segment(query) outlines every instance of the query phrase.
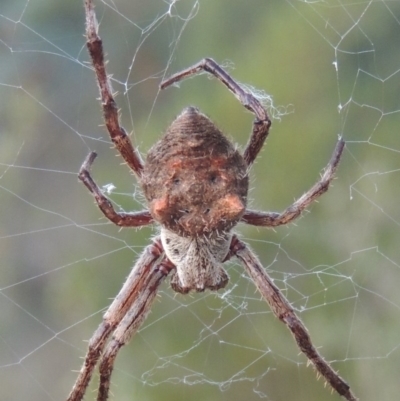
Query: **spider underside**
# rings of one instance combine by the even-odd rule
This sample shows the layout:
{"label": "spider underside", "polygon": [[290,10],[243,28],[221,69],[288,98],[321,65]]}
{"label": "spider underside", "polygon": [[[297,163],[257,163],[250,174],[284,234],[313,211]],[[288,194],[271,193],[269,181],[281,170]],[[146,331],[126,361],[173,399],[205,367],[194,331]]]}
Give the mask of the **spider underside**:
{"label": "spider underside", "polygon": [[108,398],[111,374],[118,351],[131,339],[147,316],[159,287],[168,274],[172,272],[171,287],[183,295],[191,291],[217,290],[226,286],[229,278],[222,264],[233,257],[238,258],[277,318],[283,322],[292,333],[301,351],[336,392],[350,401],[356,400],[348,385],[321,356],[313,345],[307,330],[286,299],[272,281],[252,251],[231,231],[238,222],[259,226],[272,227],[292,222],[317,198],[328,190],[344,149],[344,142],[340,137],[331,158],[317,183],[282,213],[253,211],[247,208],[248,174],[251,166],[260,151],[269,132],[271,122],[265,109],[257,99],[238,84],[213,60],[205,59],[162,82],[162,89],[184,78],[202,71],[212,74],[230,90],[243,106],[255,115],[252,132],[242,155],[212,122],[195,107],[187,107],[173,122],[164,135],[149,151],[144,163],[119,121],[118,110],[106,71],[102,46],[92,0],[85,0],[87,46],[99,86],[105,124],[112,141],[124,160],[136,175],[148,202],[149,210],[129,213],[116,212],[110,202],[91,177],[90,168],[96,156],[94,152],[89,153],[80,170],[79,177],[92,194],[102,213],[111,221],[121,227],[139,227],[157,222],[161,227],[161,234],[153,240],[140,256],[119,293],[104,315],[102,322],[91,338],[85,360],[67,401],[79,401],[83,399],[94,369],[99,361],[100,381],[97,400],[104,401]]}

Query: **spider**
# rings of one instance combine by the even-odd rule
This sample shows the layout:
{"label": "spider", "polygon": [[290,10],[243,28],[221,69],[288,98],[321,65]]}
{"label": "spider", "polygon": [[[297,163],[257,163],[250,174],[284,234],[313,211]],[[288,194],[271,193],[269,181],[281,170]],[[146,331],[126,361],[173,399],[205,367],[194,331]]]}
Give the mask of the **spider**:
{"label": "spider", "polygon": [[236,256],[277,318],[283,322],[292,333],[300,349],[335,391],[350,401],[356,400],[348,385],[322,357],[312,343],[306,328],[284,296],[275,285],[249,247],[231,231],[239,221],[256,226],[273,227],[290,223],[313,201],[327,191],[339,163],[345,143],[340,137],[332,156],[319,181],[282,213],[253,211],[246,207],[248,188],[248,173],[269,132],[271,122],[266,111],[257,99],[238,84],[214,61],[207,58],[162,82],[162,89],[186,77],[202,72],[210,73],[219,80],[233,93],[243,106],[255,115],[252,132],[242,155],[207,117],[194,107],[186,107],[170,126],[162,138],[150,149],[144,163],[119,122],[118,110],[106,71],[102,46],[92,0],[85,0],[87,46],[99,86],[105,124],[112,141],[123,158],[136,175],[146,197],[149,209],[131,213],[116,212],[111,203],[91,177],[90,168],[96,156],[95,152],[89,153],[80,170],[79,178],[92,194],[99,208],[107,218],[120,227],[138,227],[155,223],[161,225],[160,233],[144,251],[137,261],[122,288],[104,315],[102,322],[90,340],[84,363],[67,401],[81,401],[97,364],[99,361],[100,380],[97,401],[105,401],[108,397],[112,370],[118,352],[138,330],[149,312],[159,287],[170,272],[172,289],[179,293],[215,291],[226,286],[229,278],[221,264]]}

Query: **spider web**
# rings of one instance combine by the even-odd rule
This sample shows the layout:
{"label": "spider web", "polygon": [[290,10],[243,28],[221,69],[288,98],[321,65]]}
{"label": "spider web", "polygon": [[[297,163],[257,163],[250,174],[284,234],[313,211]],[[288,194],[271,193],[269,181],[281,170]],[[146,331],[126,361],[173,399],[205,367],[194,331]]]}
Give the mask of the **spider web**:
{"label": "spider web", "polygon": [[[274,125],[266,146],[251,173],[251,207],[263,210],[282,210],[316,181],[333,148],[339,134],[348,143],[333,187],[294,224],[273,230],[239,226],[240,236],[249,243],[308,328],[315,345],[349,383],[357,396],[364,400],[392,400],[398,397],[398,368],[400,361],[400,251],[400,140],[400,60],[397,42],[400,35],[400,3],[396,1],[303,1],[255,0],[250,2],[160,1],[96,1],[96,11],[123,123],[144,155],[179,111],[190,103],[199,107],[243,147],[253,119],[219,83],[201,76],[161,93],[158,88],[161,78],[209,55],[229,68],[235,78],[274,97]],[[90,68],[84,41],[84,12],[81,1],[21,0],[3,1],[0,7],[0,262],[0,384],[2,400],[62,400],[68,395],[86,350],[86,344],[140,251],[158,231],[154,228],[120,231],[101,216],[88,193],[77,179],[77,171],[89,150],[96,149],[99,155],[92,170],[97,182],[109,192],[117,208],[136,211],[145,205],[138,186],[112,148],[103,126],[94,75]],[[138,399],[301,400],[339,400],[317,379],[286,328],[276,320],[238,264],[229,264],[230,284],[223,292],[178,296],[164,285],[149,317],[136,337],[119,354],[112,382],[112,400]],[[95,399],[96,376],[85,399]]]}

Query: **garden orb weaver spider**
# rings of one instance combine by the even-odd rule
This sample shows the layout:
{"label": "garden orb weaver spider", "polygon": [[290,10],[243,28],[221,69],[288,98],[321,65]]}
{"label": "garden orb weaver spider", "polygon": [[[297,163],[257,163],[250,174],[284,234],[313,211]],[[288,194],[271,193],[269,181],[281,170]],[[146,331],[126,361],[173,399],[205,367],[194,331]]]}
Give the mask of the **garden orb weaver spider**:
{"label": "garden orb weaver spider", "polygon": [[292,222],[313,201],[328,190],[344,149],[344,141],[339,138],[332,156],[319,181],[282,213],[261,212],[247,209],[248,171],[261,149],[270,129],[271,122],[265,109],[255,97],[240,86],[214,60],[206,59],[164,81],[161,85],[162,89],[188,76],[204,71],[218,78],[255,117],[249,141],[242,155],[205,115],[194,107],[185,108],[167,130],[163,137],[151,148],[144,163],[119,122],[118,110],[106,71],[103,50],[93,6],[92,0],[85,0],[87,45],[99,86],[105,124],[112,141],[123,158],[136,175],[149,205],[149,210],[130,213],[116,212],[110,202],[91,177],[90,168],[96,156],[94,152],[89,153],[80,170],[79,178],[90,191],[103,214],[116,225],[123,227],[136,227],[157,223],[161,226],[161,232],[144,251],[136,263],[119,293],[105,313],[102,322],[91,338],[83,366],[68,397],[68,401],[81,401],[97,364],[99,361],[100,379],[97,401],[105,401],[108,397],[112,370],[118,352],[136,332],[149,312],[160,285],[168,274],[172,272],[171,285],[175,291],[185,294],[191,291],[217,290],[227,285],[229,277],[221,265],[234,256],[239,260],[274,313],[291,331],[301,351],[336,392],[350,401],[356,400],[348,385],[321,356],[313,345],[307,330],[286,299],[272,281],[248,246],[232,233],[232,229],[239,221],[256,226],[272,227]]}

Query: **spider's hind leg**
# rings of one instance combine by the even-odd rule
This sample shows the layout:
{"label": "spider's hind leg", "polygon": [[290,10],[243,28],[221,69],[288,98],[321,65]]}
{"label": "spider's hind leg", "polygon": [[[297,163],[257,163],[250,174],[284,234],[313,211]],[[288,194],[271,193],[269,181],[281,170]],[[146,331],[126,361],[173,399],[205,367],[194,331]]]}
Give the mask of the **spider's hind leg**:
{"label": "spider's hind leg", "polygon": [[104,121],[111,139],[118,151],[129,166],[139,178],[142,175],[143,165],[139,152],[134,148],[130,139],[124,128],[120,125],[118,107],[114,98],[110,81],[106,71],[102,41],[98,34],[98,23],[95,14],[93,4],[91,0],[85,0],[86,26],[87,47],[97,79],[100,93]]}
{"label": "spider's hind leg", "polygon": [[271,121],[264,107],[254,94],[246,90],[243,86],[239,84],[217,63],[213,59],[205,58],[196,64],[173,75],[161,83],[160,88],[163,89],[181,80],[204,71],[213,75],[225,85],[229,89],[245,108],[252,112],[256,118],[253,124],[253,130],[244,152],[243,156],[248,166],[252,164],[260,151],[269,132]]}

